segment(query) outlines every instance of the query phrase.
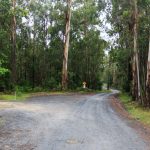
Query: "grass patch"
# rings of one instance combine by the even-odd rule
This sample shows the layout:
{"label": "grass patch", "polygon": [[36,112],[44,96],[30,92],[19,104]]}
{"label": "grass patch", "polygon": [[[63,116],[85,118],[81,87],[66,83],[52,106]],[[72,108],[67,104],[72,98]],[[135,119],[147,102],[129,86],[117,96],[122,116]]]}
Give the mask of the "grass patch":
{"label": "grass patch", "polygon": [[111,93],[111,90],[96,90],[85,88],[87,89],[79,88],[78,89],[70,91],[70,92],[74,93],[85,94],[91,94],[94,93],[92,94],[105,93]]}
{"label": "grass patch", "polygon": [[84,89],[86,90],[82,89],[84,90],[72,90],[60,91],[56,91],[42,92],[36,92],[30,93],[30,96],[42,96],[46,95],[44,96],[49,95],[60,95],[75,94],[91,94],[106,93],[110,93],[112,92],[108,90],[104,90],[98,91],[100,90],[96,90]]}
{"label": "grass patch", "polygon": [[121,93],[119,96],[119,97],[121,101],[124,105],[126,109],[131,115],[132,117],[140,121],[145,124],[150,125],[150,110],[139,105],[137,102],[131,100],[133,99],[128,95],[124,93]]}
{"label": "grass patch", "polygon": [[15,96],[14,92],[13,94],[7,94],[1,93],[0,96],[0,100],[11,101],[22,101],[29,97],[31,95],[26,93],[20,94]]}
{"label": "grass patch", "polygon": [[84,91],[78,91],[74,93],[85,94],[95,94],[106,93],[110,93],[112,92],[108,90],[104,90],[98,91],[99,90],[93,91],[86,91],[82,90]]}
{"label": "grass patch", "polygon": [[69,94],[67,93],[69,92],[60,91],[52,91],[48,92],[19,92],[15,95],[14,91],[13,93],[8,93],[10,94],[6,93],[0,93],[0,100],[9,101],[23,101],[30,97],[39,96],[55,95]]}
{"label": "grass patch", "polygon": [[101,93],[111,93],[113,91],[109,90],[102,90],[97,92]]}
{"label": "grass patch", "polygon": [[56,95],[65,95],[70,93],[71,92],[63,91],[52,91],[48,92],[33,92],[29,94],[29,97],[34,97],[37,96],[35,97],[39,96],[43,96]]}
{"label": "grass patch", "polygon": [[100,90],[102,91],[97,90],[83,89],[83,90],[67,91],[57,91],[41,92],[27,92],[29,93],[25,92],[27,93],[19,92],[15,97],[15,93],[5,94],[7,93],[0,93],[0,100],[11,101],[23,101],[27,99],[29,97],[40,96],[55,95],[64,95],[76,93],[79,94],[91,94],[106,93],[111,93],[111,91],[109,90]]}

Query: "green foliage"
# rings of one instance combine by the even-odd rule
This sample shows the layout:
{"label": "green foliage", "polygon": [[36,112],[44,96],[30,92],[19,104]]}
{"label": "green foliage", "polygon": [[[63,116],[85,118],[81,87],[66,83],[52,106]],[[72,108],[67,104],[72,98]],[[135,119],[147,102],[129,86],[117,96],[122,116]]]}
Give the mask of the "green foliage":
{"label": "green foliage", "polygon": [[[1,22],[0,25],[0,60],[4,60],[0,65],[0,90],[10,90],[12,87],[12,58],[15,58],[12,55],[12,17],[15,16],[17,21],[16,38],[16,50],[17,86],[17,93],[24,91],[43,91],[43,89],[60,90],[61,88],[62,65],[64,44],[65,19],[66,3],[65,1],[39,0],[34,1],[22,0],[16,0],[17,4],[15,10],[12,7],[12,1],[8,0],[2,1],[0,3],[1,12],[0,17]],[[93,89],[101,89],[102,84],[103,60],[105,56],[104,53],[104,49],[108,46],[107,42],[101,39],[99,29],[95,26],[100,26],[101,24],[100,16],[101,12],[105,7],[105,0],[92,1],[94,0],[80,1],[73,1],[72,12],[71,27],[69,57],[68,68],[69,72],[68,75],[69,89],[75,89],[82,86],[82,82],[86,80],[88,88]]]}
{"label": "green foliage", "polygon": [[9,70],[5,68],[0,67],[0,76],[2,76],[9,72]]}
{"label": "green foliage", "polygon": [[22,94],[24,93],[17,95],[16,96],[13,92],[13,94],[1,94],[0,96],[0,100],[13,101],[23,101],[27,99],[30,95],[31,94]]}
{"label": "green foliage", "polygon": [[133,118],[139,120],[145,124],[150,125],[150,110],[149,110],[145,108],[143,108],[136,102],[134,101],[133,103],[131,96],[130,96],[126,93],[121,93],[119,96],[119,98],[124,105],[126,109],[130,114]]}
{"label": "green foliage", "polygon": [[[116,39],[113,44],[117,46],[112,46],[110,53],[109,52],[111,68],[114,68],[115,71],[111,73],[110,74],[113,80],[112,85],[126,92],[130,92],[131,94],[132,86],[132,78],[133,48],[133,32],[134,22],[134,8],[133,1],[128,2],[130,1],[113,0],[112,3],[112,11],[110,12],[110,16],[108,16],[108,19],[112,26],[112,30],[110,31],[111,35],[116,36]],[[138,0],[138,31],[138,43],[139,63],[140,73],[141,91],[145,91],[145,79],[147,67],[148,42],[149,34],[150,21],[149,16],[148,18],[150,12],[149,9],[150,3],[146,0],[142,1]],[[143,95],[146,92],[142,92],[142,97]]]}

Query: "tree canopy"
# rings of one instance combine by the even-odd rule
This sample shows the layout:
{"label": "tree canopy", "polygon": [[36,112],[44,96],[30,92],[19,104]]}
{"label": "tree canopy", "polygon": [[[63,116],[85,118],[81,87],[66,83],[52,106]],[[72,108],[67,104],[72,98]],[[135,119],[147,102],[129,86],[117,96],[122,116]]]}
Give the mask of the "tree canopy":
{"label": "tree canopy", "polygon": [[[5,84],[0,85],[2,87],[6,90],[13,88],[15,84],[19,86],[38,87],[52,89],[61,89],[61,82],[62,66],[65,32],[65,22],[66,2],[68,1],[38,0],[7,0],[5,1],[0,1],[1,8],[0,23],[1,35],[0,39],[1,59],[2,60],[0,65],[3,76],[1,76],[1,80],[5,80]],[[100,37],[100,30],[95,26],[101,26],[101,19],[99,16],[105,5],[105,1],[98,1],[89,0],[85,1],[73,1],[71,8],[72,12],[70,38],[68,69],[68,88],[75,89],[82,86],[82,82],[86,81],[89,88],[100,89],[102,80],[101,76],[103,69],[104,50],[107,46],[107,42]],[[16,78],[16,83],[14,83],[13,78]],[[14,18],[16,21],[16,26],[14,23]]]}

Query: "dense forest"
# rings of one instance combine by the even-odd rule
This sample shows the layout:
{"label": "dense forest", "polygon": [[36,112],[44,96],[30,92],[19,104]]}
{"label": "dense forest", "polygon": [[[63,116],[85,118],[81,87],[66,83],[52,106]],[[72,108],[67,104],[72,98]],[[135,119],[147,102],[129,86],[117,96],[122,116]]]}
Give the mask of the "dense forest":
{"label": "dense forest", "polygon": [[[82,87],[82,83],[85,81],[89,89],[101,89],[104,82],[108,84],[108,88],[111,87],[117,88],[132,95],[134,101],[136,100],[145,106],[150,106],[150,0],[128,0],[124,1],[120,0],[59,0],[0,0],[0,91],[14,90],[16,86],[25,90],[37,88],[58,90],[63,89],[76,89]],[[105,39],[101,37],[102,28],[106,29],[103,20],[112,27],[108,30],[105,30],[105,34],[109,35],[110,39]],[[110,40],[112,36],[114,40]],[[109,53],[105,53],[106,49]]]}
{"label": "dense forest", "polygon": [[116,0],[112,0],[112,8],[110,14],[112,15],[108,15],[108,21],[112,24],[112,29],[109,34],[116,37],[116,39],[111,48],[109,55],[109,75],[111,75],[110,79],[110,83],[112,86],[120,88],[122,90],[131,94],[134,100],[138,101],[142,105],[150,107],[150,0],[130,0],[126,1]]}
{"label": "dense forest", "polygon": [[[12,89],[15,85],[34,88],[39,87],[51,89],[61,89],[62,72],[64,47],[66,35],[66,30],[65,30],[68,12],[67,2],[62,0],[58,1],[48,0],[12,0],[14,1],[6,0],[1,0],[0,5],[1,11],[0,20],[0,51],[1,49],[0,57],[0,79],[1,77],[0,87],[5,90]],[[68,84],[68,88],[75,89],[82,86],[82,82],[86,81],[89,88],[101,89],[101,76],[103,69],[104,50],[107,46],[107,42],[100,37],[100,30],[95,26],[100,26],[101,22],[100,16],[101,12],[104,8],[105,4],[103,1],[94,1],[89,0],[85,1],[74,1],[71,5],[71,28],[69,38],[70,36],[68,67],[68,75],[67,80]]]}

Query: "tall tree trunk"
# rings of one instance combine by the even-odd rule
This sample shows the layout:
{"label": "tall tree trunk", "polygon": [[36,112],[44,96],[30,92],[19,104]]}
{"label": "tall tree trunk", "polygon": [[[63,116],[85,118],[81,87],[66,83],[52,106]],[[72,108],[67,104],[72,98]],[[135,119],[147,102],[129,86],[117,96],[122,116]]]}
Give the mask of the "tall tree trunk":
{"label": "tall tree trunk", "polygon": [[108,69],[107,82],[107,90],[110,90],[110,69],[111,65],[110,58],[109,56]]}
{"label": "tall tree trunk", "polygon": [[33,39],[33,44],[32,57],[32,89],[36,88],[35,87],[35,53],[36,45],[36,41],[35,37],[36,39],[35,27],[36,21],[35,20],[35,16],[33,16],[33,17],[34,22],[33,20],[34,24]]}
{"label": "tall tree trunk", "polygon": [[16,84],[16,80],[17,76],[16,71],[16,18],[15,14],[16,4],[16,0],[12,0],[13,12],[14,13],[12,19],[12,43],[11,58],[11,69],[12,73],[11,77],[13,85],[14,87]]}
{"label": "tall tree trunk", "polygon": [[[84,61],[85,65],[84,63],[85,68],[83,70],[85,75],[84,76],[84,83],[85,81],[88,85],[89,88],[90,84],[90,80],[89,76],[90,78],[89,71],[89,63],[88,50],[87,43],[85,43],[84,48],[85,46],[84,50],[85,49],[84,57],[85,63]],[[88,32],[87,28],[88,30],[87,17],[85,13],[83,23],[84,31],[83,29],[84,33],[84,38],[86,42],[87,40],[87,30]],[[85,0],[83,3],[85,8],[86,8],[87,2],[87,0]]]}
{"label": "tall tree trunk", "polygon": [[147,74],[146,87],[146,93],[147,101],[149,105],[150,108],[150,35],[149,37],[149,48],[148,55],[147,68]]}
{"label": "tall tree trunk", "polygon": [[65,33],[65,37],[64,52],[63,62],[62,75],[62,88],[63,90],[67,89],[68,85],[68,52],[69,48],[70,32],[70,28],[71,14],[71,10],[72,0],[67,0],[67,5],[66,20],[66,24]]}
{"label": "tall tree trunk", "polygon": [[133,69],[132,67],[133,71],[133,91],[132,95],[133,93],[133,98],[137,100],[139,100],[141,95],[140,90],[140,84],[139,69],[139,61],[138,57],[137,42],[137,32],[138,16],[137,1],[138,0],[134,0],[134,22],[135,20],[134,25],[134,29],[133,27],[134,31],[134,45],[133,60]]}

